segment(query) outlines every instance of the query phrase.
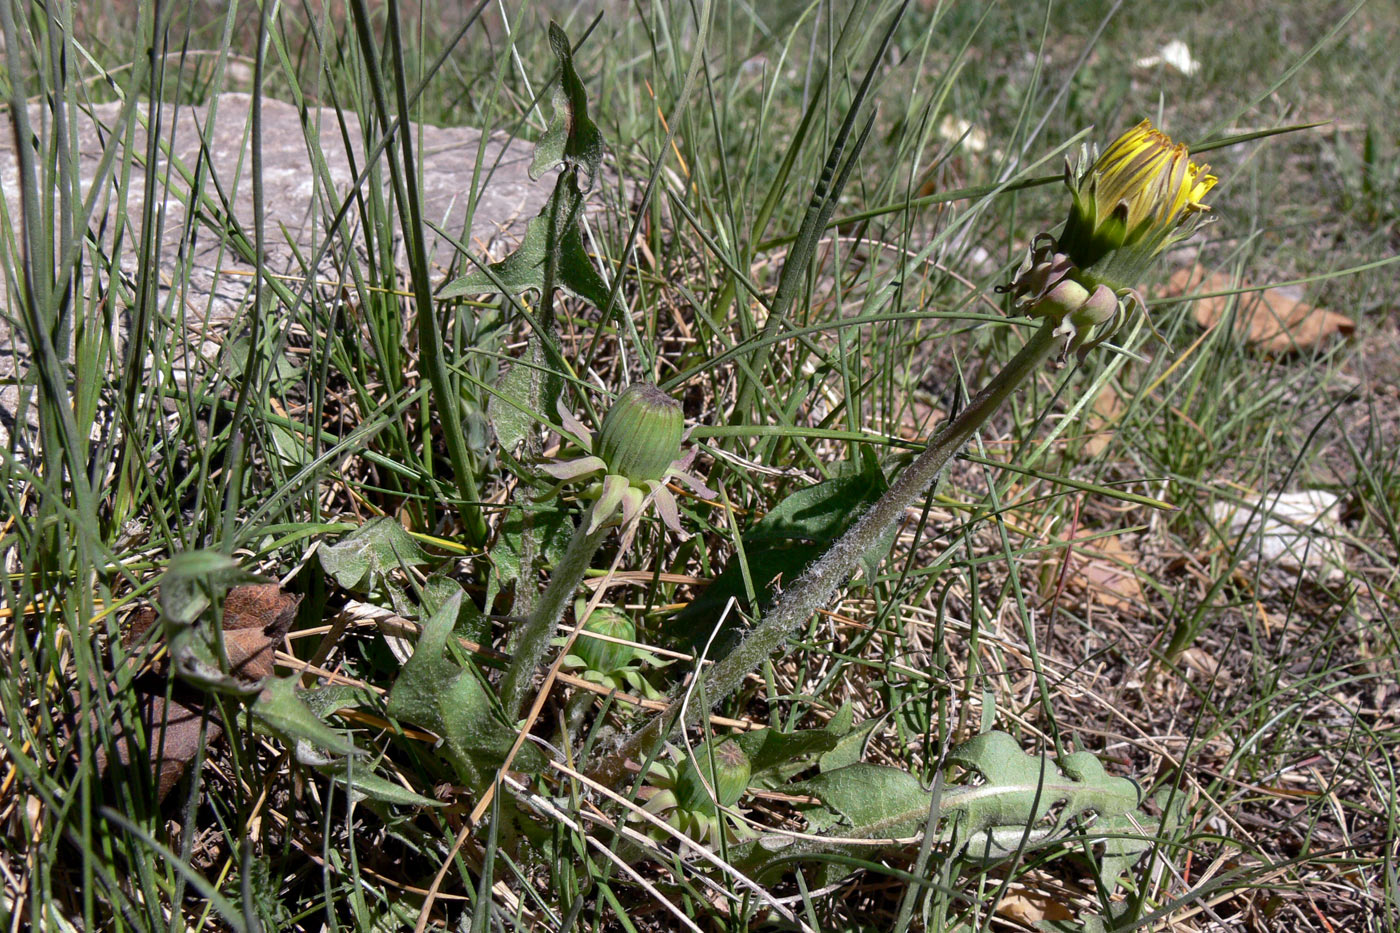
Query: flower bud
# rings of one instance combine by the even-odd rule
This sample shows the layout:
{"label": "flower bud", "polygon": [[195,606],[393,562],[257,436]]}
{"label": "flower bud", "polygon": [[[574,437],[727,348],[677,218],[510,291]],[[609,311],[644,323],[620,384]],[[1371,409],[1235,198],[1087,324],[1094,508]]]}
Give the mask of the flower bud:
{"label": "flower bud", "polygon": [[1037,315],[1053,318],[1058,321],[1063,319],[1068,314],[1078,311],[1090,298],[1090,293],[1084,286],[1070,278],[1064,278],[1043,297],[1034,310]]}
{"label": "flower bud", "polygon": [[1087,330],[1110,321],[1119,310],[1119,298],[1112,288],[1104,284],[1098,284],[1093,291],[1077,308],[1070,312],[1069,320],[1079,334],[1084,334]]}
{"label": "flower bud", "polygon": [[733,807],[747,789],[751,775],[751,763],[739,744],[730,738],[713,747],[714,779],[714,799],[705,785],[710,783],[710,749],[704,746],[696,748],[694,759],[689,758],[681,765],[675,788],[678,807],[684,810],[714,813],[716,800],[722,807]]}
{"label": "flower bud", "polygon": [[604,417],[595,452],[605,462],[609,473],[621,475],[634,483],[663,479],[671,465],[680,455],[680,446],[684,433],[684,416],[680,404],[654,386],[647,384],[633,384],[623,391]]}
{"label": "flower bud", "polygon": [[1011,283],[997,287],[998,293],[1012,293],[1013,305],[1017,311],[1035,315],[1034,309],[1048,293],[1075,270],[1068,256],[1057,251],[1054,239],[1047,234],[1042,234],[1031,244]]}
{"label": "flower bud", "polygon": [[1073,269],[1072,264],[1067,256],[1054,250],[1053,242],[1034,247],[1031,265],[1018,279],[1016,285],[1016,297],[1037,301],[1067,276]]}
{"label": "flower bud", "polygon": [[1192,163],[1188,149],[1144,122],[1118,137],[1096,160],[1086,148],[1076,165],[1066,166],[1066,183],[1073,198],[1066,224],[1058,239],[1058,247],[1070,255],[1076,267],[1117,289],[1138,287],[1155,257],[1168,247],[1192,235],[1205,222],[1210,209],[1202,200],[1218,181],[1207,165]]}
{"label": "flower bud", "polygon": [[[580,633],[571,651],[585,662],[587,669],[604,674],[610,674],[624,667],[635,656],[635,649],[631,646],[589,637]],[[582,632],[598,634],[634,642],[636,633],[632,621],[624,614],[609,607],[599,607],[592,613],[583,627]]]}

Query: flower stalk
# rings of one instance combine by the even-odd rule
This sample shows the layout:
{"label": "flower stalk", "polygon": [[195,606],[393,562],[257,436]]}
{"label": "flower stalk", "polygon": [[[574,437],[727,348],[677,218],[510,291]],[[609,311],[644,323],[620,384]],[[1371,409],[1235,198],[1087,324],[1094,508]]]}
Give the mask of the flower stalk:
{"label": "flower stalk", "polygon": [[503,705],[509,716],[523,716],[534,673],[539,665],[562,616],[586,574],[598,549],[611,529],[606,527],[591,528],[586,516],[576,529],[562,557],[554,568],[547,585],[522,629],[501,686]]}
{"label": "flower stalk", "polygon": [[653,502],[665,525],[680,534],[678,503],[665,483],[672,478],[684,481],[701,495],[713,495],[703,483],[688,472],[690,458],[681,456],[681,445],[684,438],[684,415],[679,403],[649,384],[633,384],[622,391],[607,412],[597,435],[591,434],[561,404],[560,411],[566,435],[585,451],[582,457],[544,465],[542,471],[561,483],[587,481],[584,497],[591,501],[537,604],[520,630],[501,687],[506,711],[522,716],[534,673],[558,628],[558,623],[589,567],[598,549],[613,527],[620,527],[622,551],[627,550],[646,507]]}

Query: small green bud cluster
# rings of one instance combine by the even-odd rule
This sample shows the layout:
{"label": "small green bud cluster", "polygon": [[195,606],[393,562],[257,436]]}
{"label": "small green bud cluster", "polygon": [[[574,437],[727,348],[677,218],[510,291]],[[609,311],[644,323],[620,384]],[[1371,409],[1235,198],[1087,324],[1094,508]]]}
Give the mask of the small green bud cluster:
{"label": "small green bud cluster", "polygon": [[753,831],[720,810],[734,808],[746,792],[752,775],[751,762],[737,741],[727,738],[712,744],[702,744],[677,764],[658,762],[652,766],[660,780],[645,806],[646,810],[663,818],[675,830],[702,844],[717,845],[721,837],[736,841],[755,837]]}
{"label": "small green bud cluster", "polygon": [[681,445],[685,435],[684,415],[681,405],[652,384],[634,384],[624,389],[609,409],[596,436],[590,433],[561,405],[559,411],[566,432],[585,452],[585,456],[543,465],[541,471],[561,482],[587,481],[582,497],[594,501],[585,523],[588,533],[617,524],[624,529],[624,541],[630,542],[637,521],[648,502],[654,502],[661,519],[674,533],[683,534],[677,500],[666,484],[672,479],[680,480],[705,499],[715,495],[703,482],[688,472],[691,456],[682,456]]}
{"label": "small green bud cluster", "polygon": [[[1012,293],[1015,309],[1029,316],[1049,319],[1058,324],[1055,333],[1067,339],[1067,350],[1078,350],[1081,355],[1114,335],[1124,319],[1123,299],[1109,284],[1095,279],[1078,268],[1067,254],[1060,252],[1054,238],[1043,234],[1032,244],[1012,283],[997,290]],[[1130,296],[1140,301],[1134,291]]]}

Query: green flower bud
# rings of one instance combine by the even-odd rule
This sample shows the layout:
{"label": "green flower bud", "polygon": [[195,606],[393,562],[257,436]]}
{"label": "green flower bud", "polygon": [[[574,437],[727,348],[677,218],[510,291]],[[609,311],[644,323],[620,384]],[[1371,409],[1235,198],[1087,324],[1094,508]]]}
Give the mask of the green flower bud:
{"label": "green flower bud", "polygon": [[595,452],[606,464],[609,473],[621,475],[634,483],[663,479],[671,465],[680,456],[680,447],[684,432],[684,415],[679,403],[651,384],[633,384],[624,390],[604,417]]}
{"label": "green flower bud", "polygon": [[[713,748],[714,770],[714,795],[720,806],[733,807],[747,789],[751,775],[751,763],[739,744],[731,739],[726,739]],[[716,810],[706,785],[710,776],[710,750],[702,746],[695,749],[695,759],[688,759],[681,765],[676,784],[677,805],[680,809],[710,813]],[[705,780],[700,780],[703,773]]]}
{"label": "green flower bud", "polygon": [[[580,633],[573,646],[572,652],[585,662],[587,669],[605,674],[610,674],[625,667],[635,654],[635,649],[631,646],[588,637]],[[599,607],[591,614],[582,631],[604,635],[633,642],[636,634],[634,623],[624,614],[609,607]]]}
{"label": "green flower bud", "polygon": [[1067,315],[1080,309],[1090,297],[1089,291],[1082,285],[1070,278],[1064,278],[1049,290],[1034,309],[1034,313],[1060,321]]}
{"label": "green flower bud", "polygon": [[1076,308],[1069,314],[1069,321],[1081,335],[1094,327],[1111,321],[1119,308],[1119,300],[1117,294],[1106,284],[1098,284],[1090,295]]}

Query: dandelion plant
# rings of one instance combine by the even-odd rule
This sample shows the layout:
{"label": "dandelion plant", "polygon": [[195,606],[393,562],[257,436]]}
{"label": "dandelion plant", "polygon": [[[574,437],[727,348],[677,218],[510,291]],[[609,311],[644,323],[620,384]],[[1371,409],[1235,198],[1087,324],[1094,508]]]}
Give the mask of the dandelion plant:
{"label": "dandelion plant", "polygon": [[[949,462],[1023,382],[1059,351],[1087,352],[1111,338],[1131,315],[1146,308],[1139,287],[1150,263],[1170,244],[1194,233],[1210,208],[1200,200],[1217,182],[1207,168],[1190,161],[1188,150],[1145,122],[1120,136],[1095,160],[1086,149],[1077,163],[1066,162],[1065,179],[1073,203],[1059,236],[1047,232],[1037,237],[1007,290],[1012,292],[1015,310],[1041,323],[1018,354],[938,432],[878,501],[786,590],[736,649],[713,665],[705,674],[703,695],[711,706],[731,696],[751,671],[757,670],[814,611],[828,605],[835,592],[927,491]],[[629,756],[646,757],[658,741],[699,718],[702,705],[677,700],[631,737],[596,769],[598,776],[615,780]]]}

